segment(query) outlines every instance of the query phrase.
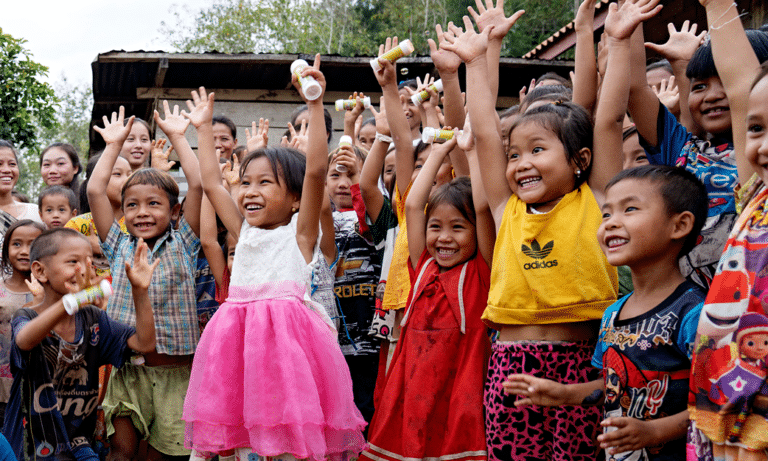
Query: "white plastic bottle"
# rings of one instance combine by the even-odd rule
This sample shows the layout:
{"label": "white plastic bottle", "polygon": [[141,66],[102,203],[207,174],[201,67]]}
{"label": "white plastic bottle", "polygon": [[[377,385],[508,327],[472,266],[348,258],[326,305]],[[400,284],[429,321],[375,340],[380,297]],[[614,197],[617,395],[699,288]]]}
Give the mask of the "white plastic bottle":
{"label": "white plastic bottle", "polygon": [[[335,102],[335,107],[336,111],[351,110],[355,108],[356,104],[356,99],[340,99]],[[370,108],[371,104],[371,98],[366,96],[361,101],[365,109]]]}
{"label": "white plastic bottle", "polygon": [[[414,104],[418,105],[429,98],[429,93],[425,90],[424,90],[411,96],[411,99]],[[441,78],[428,87],[438,93],[443,92],[443,84]]]}
{"label": "white plastic bottle", "polygon": [[313,77],[309,76],[305,77],[301,76],[302,70],[310,66],[304,59],[298,59],[291,63],[290,71],[298,77],[299,83],[305,96],[309,100],[316,100],[322,93],[322,89],[320,85]]}
{"label": "white plastic bottle", "polygon": [[[437,129],[432,127],[425,127],[422,133],[422,141],[427,144],[438,143],[443,143],[453,139],[454,135],[454,131],[452,130]],[[460,135],[463,131],[459,131],[458,134]]]}
{"label": "white plastic bottle", "polygon": [[[353,146],[353,141],[351,137],[347,135],[343,135],[339,141],[338,147],[349,146]],[[342,173],[346,173],[349,169],[344,165],[336,163],[335,168],[337,172]]]}
{"label": "white plastic bottle", "polygon": [[387,60],[393,62],[404,56],[411,54],[415,49],[410,40],[406,39],[398,44],[398,46],[370,61],[370,63],[374,71],[377,72],[381,70],[381,67],[379,63],[379,59]]}

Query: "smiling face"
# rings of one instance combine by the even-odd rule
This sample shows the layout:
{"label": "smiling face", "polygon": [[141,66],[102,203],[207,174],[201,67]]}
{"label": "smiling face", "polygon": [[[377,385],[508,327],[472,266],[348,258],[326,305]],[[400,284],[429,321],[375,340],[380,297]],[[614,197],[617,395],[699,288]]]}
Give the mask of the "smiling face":
{"label": "smiling face", "polygon": [[266,157],[258,157],[249,162],[242,176],[237,200],[240,210],[248,224],[255,227],[266,229],[273,229],[289,223],[294,212],[300,206],[300,199],[288,191],[284,179],[275,175],[271,164]]}
{"label": "smiling face", "polygon": [[624,156],[623,169],[627,169],[649,164],[646,152],[645,151],[640,144],[639,140],[639,136],[637,133],[633,133],[626,138],[623,142],[623,150]]}
{"label": "smiling face", "polygon": [[12,191],[19,177],[19,169],[16,157],[11,149],[3,147],[0,147],[0,193],[4,192],[9,193]]}
{"label": "smiling face", "polygon": [[43,197],[40,209],[40,216],[45,225],[49,228],[63,227],[71,218],[75,216],[77,210],[70,207],[69,199],[66,196],[58,194],[50,194]]}
{"label": "smiling face", "polygon": [[745,150],[746,157],[758,173],[764,182],[768,182],[768,78],[764,77],[755,86],[751,92],[749,97],[747,117],[747,138]]}
{"label": "smiling face", "polygon": [[91,264],[93,255],[90,244],[84,237],[74,236],[65,236],[58,243],[59,251],[32,264],[37,267],[34,271],[36,277],[42,283],[46,283],[58,294],[63,296],[69,292],[68,286],[78,286],[87,272],[88,268]]}
{"label": "smiling face", "polygon": [[41,166],[41,175],[45,184],[49,186],[54,185],[69,186],[77,172],[77,168],[73,164],[69,156],[64,150],[59,147],[52,147],[46,151],[42,159]]}
{"label": "smiling face", "polygon": [[768,354],[768,333],[752,333],[754,334],[745,335],[742,339],[739,347],[741,354],[753,360],[758,360],[765,359]]}
{"label": "smiling face", "polygon": [[228,126],[222,123],[214,123],[213,126],[214,141],[215,149],[219,150],[222,158],[231,159],[232,153],[237,143],[237,139],[232,136],[232,133]]}
{"label": "smiling face", "polygon": [[457,208],[448,203],[440,203],[431,211],[426,224],[426,248],[429,254],[434,258],[441,269],[448,269],[466,261],[475,254],[477,246],[475,225],[466,219]]}
{"label": "smiling face", "polygon": [[[353,207],[351,192],[351,187],[353,183],[351,175],[349,171],[342,172],[336,171],[336,162],[330,162],[327,175],[326,190],[336,207],[340,209],[349,209]],[[362,170],[362,162],[358,160],[358,171]]]}
{"label": "smiling face", "polygon": [[625,179],[612,186],[606,191],[604,203],[602,207],[603,219],[597,233],[599,243],[609,263],[614,266],[626,265],[635,270],[642,266],[652,264],[669,256],[670,235],[674,228],[674,223],[669,215],[662,197],[658,190],[658,184],[646,180],[632,179]]}
{"label": "smiling face", "polygon": [[411,99],[410,93],[404,88],[399,91],[402,108],[407,120],[408,120],[409,126],[412,131],[419,128],[421,125],[421,117],[418,106],[415,105]]}
{"label": "smiling face", "polygon": [[716,76],[712,76],[704,79],[692,79],[690,84],[689,103],[689,107],[691,115],[695,123],[700,126],[708,133],[715,135],[728,134],[731,129],[731,119],[728,100],[720,78]]}
{"label": "smiling face", "polygon": [[131,235],[144,238],[151,250],[157,238],[165,233],[168,229],[172,219],[178,219],[180,207],[178,204],[171,208],[170,201],[166,192],[160,187],[150,184],[134,184],[127,188],[123,196],[123,209],[126,227]]}
{"label": "smiling face", "polygon": [[31,263],[30,265],[29,253],[32,242],[40,235],[41,230],[33,226],[25,225],[15,229],[12,235],[5,237],[10,238],[8,248],[8,260],[14,271],[29,274]]}
{"label": "smiling face", "polygon": [[542,127],[533,121],[516,126],[510,136],[510,143],[506,176],[511,189],[521,200],[535,207],[538,211],[545,212],[550,211],[564,195],[574,190],[576,182],[576,173],[577,167],[568,161],[563,144],[553,132]]}
{"label": "smiling face", "polygon": [[128,161],[132,170],[136,170],[144,166],[149,158],[151,147],[151,141],[150,134],[146,126],[142,123],[135,122],[129,135],[126,139],[121,150],[120,155]]}

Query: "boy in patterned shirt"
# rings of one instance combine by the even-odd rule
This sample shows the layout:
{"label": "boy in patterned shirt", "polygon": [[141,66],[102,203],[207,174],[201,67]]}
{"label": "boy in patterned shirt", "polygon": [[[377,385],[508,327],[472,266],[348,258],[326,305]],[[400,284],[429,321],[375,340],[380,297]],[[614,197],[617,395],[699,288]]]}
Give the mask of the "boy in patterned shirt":
{"label": "boy in patterned shirt", "polygon": [[[135,320],[132,298],[123,265],[133,252],[138,238],[143,238],[150,248],[150,260],[160,259],[149,289],[149,297],[153,307],[157,340],[155,351],[134,358],[110,377],[103,405],[113,455],[117,459],[133,459],[137,455],[139,439],[147,439],[150,459],[189,455],[189,451],[184,448],[184,426],[181,416],[190,374],[192,359],[199,337],[196,307],[194,275],[197,255],[200,247],[199,230],[202,189],[198,163],[184,135],[190,119],[198,115],[196,111],[181,117],[177,109],[172,113],[165,101],[165,120],[155,111],[155,121],[167,136],[179,156],[188,184],[184,216],[180,218],[179,189],[172,177],[163,171],[151,168],[140,169],[133,173],[122,188],[122,205],[128,234],[123,233],[114,218],[112,207],[106,194],[110,172],[132,127],[133,116],[124,124],[122,106],[119,115],[113,113],[111,122],[105,119],[105,128],[95,128],[105,140],[106,147],[87,186],[88,198],[103,252],[110,262],[114,292],[108,303],[107,312],[112,319],[133,325]],[[172,221],[178,221],[178,229],[173,228]]]}

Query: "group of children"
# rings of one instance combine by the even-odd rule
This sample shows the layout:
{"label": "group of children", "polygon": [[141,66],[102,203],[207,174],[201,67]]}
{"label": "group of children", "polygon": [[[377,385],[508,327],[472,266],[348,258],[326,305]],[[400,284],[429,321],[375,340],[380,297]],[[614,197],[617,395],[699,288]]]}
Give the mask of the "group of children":
{"label": "group of children", "polygon": [[[669,60],[646,71],[641,23],[660,12],[659,0],[628,0],[610,5],[598,54],[593,53],[594,1],[584,0],[576,14],[576,67],[572,83],[548,74],[521,92],[521,105],[496,113],[501,42],[523,12],[506,17],[502,2],[478,1],[462,25],[436,26],[437,41],[429,40],[431,56],[442,83],[442,105],[433,77],[398,83],[394,60],[386,59],[399,44],[396,37],[381,45],[375,73],[383,94],[373,119],[362,121],[364,95],[355,94],[345,117],[345,132],[355,140],[331,150],[320,58],[294,74],[294,83],[304,102],[279,146],[268,146],[268,120],[253,123],[245,149],[238,149],[235,125],[215,113],[215,95],[200,87],[182,111],[167,104],[155,120],[176,153],[189,187],[182,203],[163,142],[153,144],[147,123],[118,111],[96,128],[107,146],[88,166],[84,185],[76,184],[80,165],[61,144],[49,147],[40,159],[47,187],[39,197],[39,222],[24,215],[29,209],[10,197],[19,171],[14,146],[0,140],[0,208],[8,225],[2,244],[2,370],[3,431],[17,459],[97,460],[102,453],[93,437],[102,418],[109,441],[109,459],[217,459],[518,460],[768,460],[768,299],[766,295],[768,180],[768,70],[768,35],[742,29],[736,5],[727,0],[702,0],[710,27],[706,36],[685,24],[665,44],[652,46]],[[443,128],[444,143],[421,142],[421,130]],[[320,85],[321,97],[307,98],[303,91],[308,80]],[[191,123],[198,135],[197,156],[184,136]],[[461,63],[466,70],[466,95],[458,84]],[[658,85],[648,86],[653,74],[667,72]]]}

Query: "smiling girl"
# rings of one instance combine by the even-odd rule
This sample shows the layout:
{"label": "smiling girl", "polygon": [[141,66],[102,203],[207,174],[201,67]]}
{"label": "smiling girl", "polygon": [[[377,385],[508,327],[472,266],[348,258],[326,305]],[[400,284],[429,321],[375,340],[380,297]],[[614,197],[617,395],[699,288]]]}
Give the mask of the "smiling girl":
{"label": "smiling girl", "polygon": [[7,141],[0,139],[0,212],[0,236],[4,234],[8,227],[17,220],[24,219],[30,219],[42,224],[39,214],[38,208],[36,204],[19,202],[13,197],[12,193],[17,182],[20,174],[17,154],[13,144]]}
{"label": "smiling girl", "polygon": [[120,152],[120,156],[127,159],[133,172],[143,167],[148,165],[150,154],[152,147],[152,136],[149,124],[145,121],[135,117],[131,131]]}

